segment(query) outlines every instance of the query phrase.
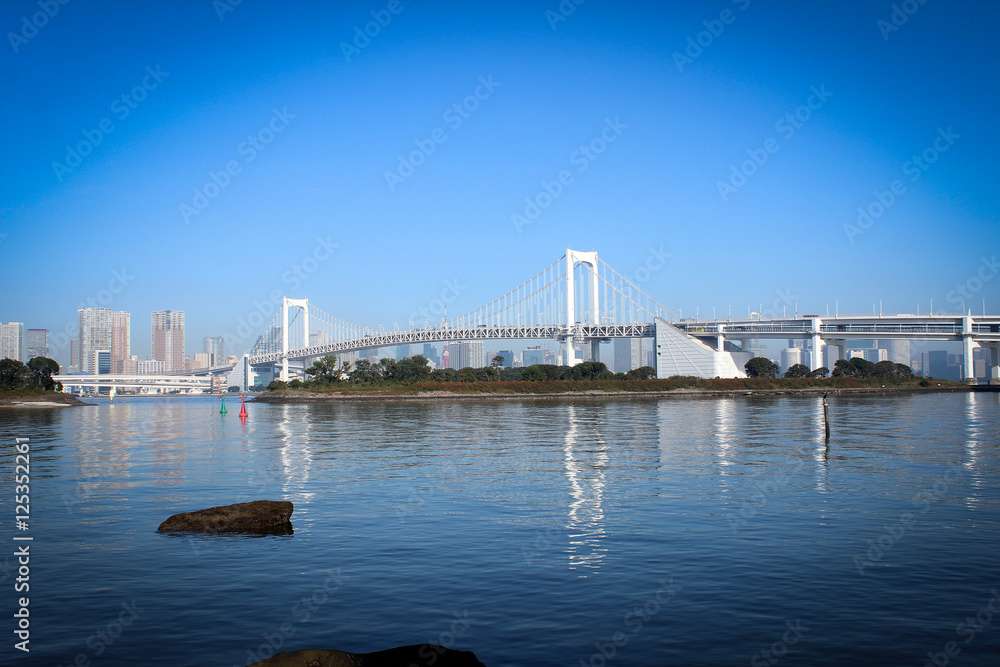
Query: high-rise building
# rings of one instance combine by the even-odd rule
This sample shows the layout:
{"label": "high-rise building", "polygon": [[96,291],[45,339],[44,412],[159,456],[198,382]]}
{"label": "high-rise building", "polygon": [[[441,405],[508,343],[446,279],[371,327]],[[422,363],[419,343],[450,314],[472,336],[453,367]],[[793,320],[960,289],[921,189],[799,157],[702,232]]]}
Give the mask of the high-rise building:
{"label": "high-rise building", "polygon": [[0,323],[0,358],[7,358],[22,362],[26,361],[24,358],[24,334],[23,323],[17,322],[10,322],[6,324]]}
{"label": "high-rise building", "polygon": [[406,359],[410,357],[410,345],[400,345],[396,346],[395,355],[396,360],[401,360]]}
{"label": "high-rise building", "polygon": [[68,372],[73,373],[80,371],[79,348],[79,340],[74,338],[70,342],[70,368]]}
{"label": "high-rise building", "polygon": [[110,350],[95,350],[92,355],[93,359],[92,362],[94,374],[111,374],[112,370],[112,358]]}
{"label": "high-rise building", "polygon": [[451,343],[449,346],[449,368],[460,369],[468,367],[477,368],[487,367],[484,341],[464,341],[457,343]]}
{"label": "high-rise building", "polygon": [[165,310],[152,312],[151,321],[152,356],[156,360],[165,362],[165,372],[184,371],[185,362],[184,345],[184,324],[185,316],[184,311]]}
{"label": "high-rise building", "polygon": [[125,372],[124,363],[129,360],[131,355],[130,346],[130,313],[126,311],[111,312],[111,344],[110,348],[112,373],[121,374]]}
{"label": "high-rise building", "polygon": [[512,368],[514,360],[514,355],[513,351],[509,350],[499,350],[498,355],[503,357],[502,368]]}
{"label": "high-rise building", "polygon": [[909,366],[911,362],[910,357],[910,341],[906,339],[881,339],[877,341],[880,348],[887,350],[888,360],[897,363]]}
{"label": "high-rise building", "polygon": [[783,375],[791,366],[802,363],[802,359],[803,349],[795,347],[790,347],[781,350],[780,355],[779,373]]}
{"label": "high-rise building", "polygon": [[423,350],[422,355],[430,361],[433,367],[440,367],[441,359],[434,345],[426,342],[423,346]]}
{"label": "high-rise building", "polygon": [[542,349],[541,345],[529,346],[522,354],[523,366],[526,367],[539,364],[544,364],[545,362],[546,351]]}
{"label": "high-rise building", "polygon": [[27,360],[37,357],[48,357],[48,336],[49,330],[45,329],[28,329],[26,336]]}
{"label": "high-rise building", "polygon": [[111,351],[111,310],[107,308],[100,308],[86,307],[78,310],[79,346],[80,371],[89,374],[96,374],[95,359],[95,352],[101,350]]}
{"label": "high-rise building", "polygon": [[162,375],[165,371],[165,364],[163,361],[151,360],[137,360],[136,365],[136,374],[141,375]]}
{"label": "high-rise building", "polygon": [[[204,337],[204,353],[209,354],[210,366],[216,366],[221,365],[225,362],[223,337]],[[316,332],[310,333],[310,346],[320,344],[314,341],[313,336]]]}
{"label": "high-rise building", "polygon": [[616,338],[614,341],[614,361],[613,368],[614,372],[624,373],[642,366],[642,340],[639,338]]}

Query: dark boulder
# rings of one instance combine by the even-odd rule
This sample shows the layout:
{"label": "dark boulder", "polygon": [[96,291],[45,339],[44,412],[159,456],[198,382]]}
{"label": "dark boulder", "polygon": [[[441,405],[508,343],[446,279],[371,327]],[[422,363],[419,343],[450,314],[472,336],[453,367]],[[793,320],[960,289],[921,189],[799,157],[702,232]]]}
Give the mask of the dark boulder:
{"label": "dark boulder", "polygon": [[214,507],[197,511],[175,514],[159,525],[158,532],[190,532],[223,533],[229,532],[259,534],[289,534],[293,533],[290,518],[294,509],[292,502],[284,501],[259,500],[250,502]]}
{"label": "dark boulder", "polygon": [[418,644],[369,653],[356,654],[335,650],[307,649],[289,653],[280,653],[267,660],[255,663],[251,667],[431,667],[487,667],[470,651],[460,651],[433,644]]}

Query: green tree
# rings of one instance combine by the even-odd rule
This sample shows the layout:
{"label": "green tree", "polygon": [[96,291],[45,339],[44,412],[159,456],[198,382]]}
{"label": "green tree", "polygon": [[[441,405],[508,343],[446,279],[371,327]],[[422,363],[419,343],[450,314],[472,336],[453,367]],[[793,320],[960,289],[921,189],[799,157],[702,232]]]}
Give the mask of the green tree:
{"label": "green tree", "polygon": [[32,377],[30,369],[18,360],[6,358],[0,361],[0,390],[10,390],[26,388],[31,383]]}
{"label": "green tree", "polygon": [[53,373],[58,375],[60,368],[58,363],[53,359],[46,357],[34,357],[28,361],[27,367],[31,372],[34,382],[48,392],[56,388],[56,383],[52,378]]}
{"label": "green tree", "polygon": [[542,370],[541,365],[533,365],[523,369],[521,376],[521,380],[526,381],[543,381],[547,379],[546,373]]}
{"label": "green tree", "polygon": [[568,380],[590,380],[603,379],[607,376],[611,375],[606,366],[603,362],[595,361],[586,361],[567,369],[562,377]]}
{"label": "green tree", "polygon": [[808,367],[802,364],[794,364],[787,369],[783,376],[785,378],[802,378],[810,376],[810,371]]}
{"label": "green tree", "polygon": [[624,374],[624,379],[631,380],[648,380],[656,377],[656,370],[650,366],[643,366],[638,368],[630,370]]}
{"label": "green tree", "polygon": [[267,391],[280,391],[285,389],[289,386],[286,382],[279,380],[275,379],[270,382],[266,387]]}
{"label": "green tree", "polygon": [[314,361],[313,365],[306,369],[305,372],[310,378],[310,382],[319,385],[324,385],[338,382],[341,378],[342,373],[346,372],[347,369],[340,367],[336,356],[332,355],[327,355]]}
{"label": "green tree", "polygon": [[457,379],[461,382],[477,382],[477,374],[476,369],[469,367],[464,367],[458,371]]}
{"label": "green tree", "polygon": [[840,359],[835,362],[836,363],[832,372],[832,377],[855,377],[858,369],[847,360]]}
{"label": "green tree", "polygon": [[829,374],[829,369],[824,366],[818,368],[810,373],[808,377],[815,378],[826,378]]}
{"label": "green tree", "polygon": [[366,359],[360,359],[355,364],[355,368],[350,375],[350,382],[356,384],[372,384],[381,380],[381,365],[377,364],[372,364],[370,360]]}
{"label": "green tree", "polygon": [[778,365],[763,357],[754,357],[745,363],[745,370],[748,377],[753,378],[776,378],[779,370]]}
{"label": "green tree", "polygon": [[505,359],[503,356],[498,354],[494,356],[490,364],[492,368],[499,368],[503,366]]}

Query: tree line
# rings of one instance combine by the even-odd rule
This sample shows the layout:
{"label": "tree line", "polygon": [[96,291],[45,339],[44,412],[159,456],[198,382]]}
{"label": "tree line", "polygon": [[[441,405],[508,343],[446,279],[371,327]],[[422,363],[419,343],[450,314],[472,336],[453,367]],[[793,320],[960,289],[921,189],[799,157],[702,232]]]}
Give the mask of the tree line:
{"label": "tree line", "polygon": [[8,358],[0,360],[0,389],[5,391],[14,390],[39,389],[45,391],[62,390],[62,384],[52,379],[53,374],[58,375],[60,366],[53,359],[46,357],[34,357],[25,364],[21,361]]}
{"label": "tree line", "polygon": [[[824,378],[829,377],[872,378],[908,380],[914,378],[911,368],[907,365],[889,361],[871,362],[859,357],[848,360],[837,360],[832,373],[827,367],[821,367],[813,371],[803,364],[794,364],[786,370],[782,377],[787,378]],[[744,367],[748,377],[777,378],[780,369],[778,365],[764,357],[754,357],[747,362]]]}
{"label": "tree line", "polygon": [[571,367],[548,364],[540,364],[519,368],[503,368],[504,358],[500,355],[495,356],[488,367],[477,368],[467,367],[460,369],[431,369],[429,360],[421,354],[400,361],[386,358],[375,362],[365,359],[340,364],[334,355],[328,355],[318,360],[306,370],[307,380],[294,379],[289,382],[274,380],[266,387],[270,391],[291,388],[319,389],[344,384],[353,385],[408,384],[422,382],[550,381],[555,380],[643,380],[655,378],[655,371],[652,367],[646,366],[623,373],[612,373],[603,362],[587,361]]}

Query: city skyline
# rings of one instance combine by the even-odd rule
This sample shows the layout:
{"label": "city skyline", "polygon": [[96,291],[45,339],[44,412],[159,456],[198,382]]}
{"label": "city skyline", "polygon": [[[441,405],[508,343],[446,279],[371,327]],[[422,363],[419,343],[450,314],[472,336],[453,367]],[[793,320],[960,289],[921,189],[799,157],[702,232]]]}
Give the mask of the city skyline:
{"label": "city skyline", "polygon": [[[990,111],[996,105],[995,64],[1000,50],[989,31],[1000,14],[994,2],[922,3],[914,13],[893,18],[893,4],[846,2],[831,6],[771,6],[742,0],[705,5],[637,3],[620,8],[585,2],[566,14],[558,6],[510,3],[501,8],[465,7],[460,14],[434,3],[400,3],[398,14],[368,3],[308,4],[292,12],[261,2],[220,12],[209,3],[118,3],[113,13],[70,4],[33,32],[23,27],[39,9],[34,1],[4,3],[0,21],[15,37],[0,55],[11,96],[2,111],[8,133],[0,202],[0,319],[49,330],[50,347],[61,361],[70,357],[67,330],[81,305],[134,313],[131,348],[140,358],[152,353],[144,314],[169,308],[187,312],[185,349],[198,350],[204,337],[224,336],[229,353],[245,351],[263,331],[276,296],[305,297],[336,316],[363,326],[406,327],[410,321],[473,310],[509,290],[570,247],[591,249],[684,317],[751,310],[848,313],[937,311],[998,312],[1000,287],[991,239],[1000,203],[991,177],[998,136]],[[88,46],[93,38],[106,44],[98,54]],[[39,257],[59,268],[38,271]]]}

